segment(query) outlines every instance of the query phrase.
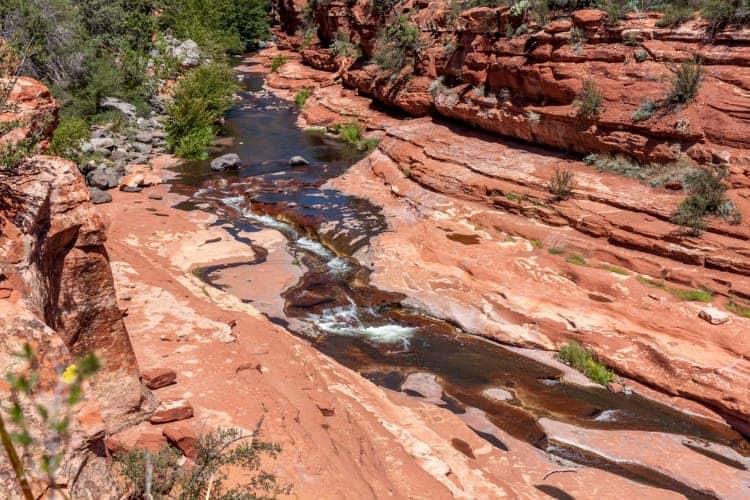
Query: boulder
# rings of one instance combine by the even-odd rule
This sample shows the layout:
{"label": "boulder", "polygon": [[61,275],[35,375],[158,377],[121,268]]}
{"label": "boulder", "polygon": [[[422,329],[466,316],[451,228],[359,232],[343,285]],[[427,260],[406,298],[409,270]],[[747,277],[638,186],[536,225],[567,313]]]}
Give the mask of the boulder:
{"label": "boulder", "polygon": [[154,368],[150,369],[144,370],[141,373],[142,382],[150,389],[157,389],[176,383],[176,373],[173,369],[167,368]]}
{"label": "boulder", "polygon": [[107,437],[104,442],[105,446],[111,455],[117,455],[129,452],[135,449],[142,450],[147,450],[156,453],[164,447],[168,445],[167,440],[163,434],[155,431],[147,431],[136,434],[135,432],[126,432]]}
{"label": "boulder", "polygon": [[200,62],[201,53],[198,44],[192,40],[186,40],[171,50],[171,55],[179,61],[182,66],[187,67],[197,66]]}
{"label": "boulder", "polygon": [[146,144],[141,142],[135,142],[133,143],[132,144],[132,148],[139,153],[148,155],[152,150],[152,146],[150,144]]}
{"label": "boulder", "polygon": [[86,180],[89,186],[90,186],[104,190],[110,189],[117,186],[120,180],[120,176],[115,169],[103,166],[99,166],[86,175]]}
{"label": "boulder", "polygon": [[153,424],[165,423],[187,419],[193,417],[193,407],[187,400],[174,400],[172,401],[163,401],[148,420]]}
{"label": "boulder", "polygon": [[306,159],[301,156],[293,156],[293,157],[289,159],[289,165],[292,166],[296,166],[309,165],[309,163]]}
{"label": "boulder", "polygon": [[183,452],[185,456],[191,459],[195,459],[197,455],[196,445],[198,438],[192,426],[186,422],[178,422],[165,425],[162,431],[163,435],[169,442],[173,444]]}
{"label": "boulder", "polygon": [[115,144],[113,139],[110,137],[102,137],[100,138],[92,138],[89,142],[93,149],[109,149],[113,148]]}
{"label": "boulder", "polygon": [[218,157],[214,159],[210,162],[210,168],[215,171],[222,171],[228,169],[232,169],[239,168],[240,164],[240,158],[237,154],[233,153],[229,153]]}
{"label": "boulder", "polygon": [[108,193],[98,188],[94,187],[89,187],[90,199],[93,204],[99,204],[110,203],[112,200],[112,196]]}
{"label": "boulder", "polygon": [[142,131],[138,133],[137,133],[135,137],[135,140],[140,143],[144,143],[147,144],[152,142],[153,138],[153,134],[147,131]]}
{"label": "boulder", "polygon": [[108,108],[115,109],[121,112],[131,119],[134,119],[136,115],[136,107],[133,105],[116,98],[108,97],[101,100],[100,107],[104,108]]}
{"label": "boulder", "polygon": [[726,312],[722,311],[711,306],[707,306],[700,310],[699,317],[704,320],[713,325],[720,325],[728,322],[730,318]]}
{"label": "boulder", "polygon": [[505,389],[493,387],[494,388],[488,388],[481,393],[488,398],[494,401],[501,402],[511,400],[514,398],[513,394]]}

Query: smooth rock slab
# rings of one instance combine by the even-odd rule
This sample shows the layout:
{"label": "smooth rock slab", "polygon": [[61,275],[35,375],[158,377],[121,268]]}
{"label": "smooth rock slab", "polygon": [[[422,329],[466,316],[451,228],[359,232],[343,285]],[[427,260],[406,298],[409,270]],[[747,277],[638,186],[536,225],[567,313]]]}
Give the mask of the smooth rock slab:
{"label": "smooth rock slab", "polygon": [[409,374],[401,387],[401,391],[414,393],[427,399],[439,402],[442,396],[443,390],[434,374],[420,372]]}
{"label": "smooth rock slab", "polygon": [[512,400],[514,397],[512,393],[504,389],[498,388],[488,388],[482,392],[483,395],[492,400],[501,402],[505,401]]}
{"label": "smooth rock slab", "polygon": [[[659,480],[685,490],[693,496],[706,496],[725,499],[747,498],[750,493],[750,471],[722,463],[694,450],[696,443],[685,436],[654,432],[622,430],[612,431],[583,428],[543,418],[539,422],[546,434],[549,445],[596,460],[641,476]],[[748,459],[741,456],[730,448],[715,443],[702,446],[706,453],[722,456],[741,466],[748,467]]]}
{"label": "smooth rock slab", "polygon": [[141,372],[141,377],[145,385],[150,389],[157,389],[176,383],[176,373],[174,370],[167,368],[152,368]]}
{"label": "smooth rock slab", "polygon": [[149,419],[152,424],[156,424],[165,423],[187,419],[193,417],[193,407],[187,400],[174,400],[172,401],[163,401]]}
{"label": "smooth rock slab", "polygon": [[240,158],[237,154],[233,153],[229,153],[218,157],[214,159],[210,162],[210,168],[215,171],[222,171],[228,169],[239,168],[240,164]]}

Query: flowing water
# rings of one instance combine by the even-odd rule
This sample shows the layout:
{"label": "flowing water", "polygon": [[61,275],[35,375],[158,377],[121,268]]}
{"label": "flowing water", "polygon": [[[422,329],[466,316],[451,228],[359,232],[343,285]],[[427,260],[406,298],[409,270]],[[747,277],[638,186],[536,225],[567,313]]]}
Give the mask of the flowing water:
{"label": "flowing water", "polygon": [[[296,127],[296,108],[264,91],[262,75],[247,75],[241,102],[229,113],[226,124],[229,134],[237,139],[237,143],[221,152],[237,152],[244,161],[239,172],[211,173],[206,162],[196,162],[183,167],[173,189],[191,197],[181,207],[210,209],[219,215],[218,224],[232,224],[236,231],[250,232],[269,227],[282,233],[288,239],[288,249],[307,270],[298,284],[282,293],[285,300],[285,318],[271,318],[282,325],[293,325],[294,333],[310,340],[315,347],[378,384],[398,390],[409,373],[426,372],[436,375],[445,391],[440,404],[459,414],[471,407],[484,411],[493,423],[515,437],[542,446],[544,434],[537,421],[541,416],[589,428],[646,430],[672,433],[730,446],[747,455],[747,441],[733,430],[707,419],[693,417],[635,394],[628,396],[613,394],[603,388],[578,386],[564,382],[558,370],[515,353],[495,343],[463,333],[451,325],[402,305],[403,296],[378,290],[368,284],[368,270],[351,256],[366,243],[369,237],[388,229],[380,209],[368,202],[322,186],[326,180],[339,175],[360,158],[363,153],[318,134],[310,134]],[[496,401],[482,393],[489,388],[501,388],[511,394],[510,400]],[[202,279],[212,284],[216,274],[228,266],[202,269]],[[290,167],[287,159],[298,154],[310,160],[310,166]],[[264,252],[256,252],[255,263],[263,260]],[[504,444],[483,435],[500,449]],[[252,237],[242,241],[253,246]]]}

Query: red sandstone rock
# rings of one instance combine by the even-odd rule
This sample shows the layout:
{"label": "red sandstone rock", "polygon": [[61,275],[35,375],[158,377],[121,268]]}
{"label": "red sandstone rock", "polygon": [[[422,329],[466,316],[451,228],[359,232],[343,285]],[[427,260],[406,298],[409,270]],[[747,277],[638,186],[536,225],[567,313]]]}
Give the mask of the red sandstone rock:
{"label": "red sandstone rock", "polygon": [[168,444],[166,439],[161,433],[154,431],[141,431],[137,432],[129,432],[117,434],[106,438],[104,442],[107,449],[112,456],[127,453],[135,449],[142,450],[147,450],[155,453],[159,451]]}
{"label": "red sandstone rock", "polygon": [[172,401],[163,401],[150,417],[149,420],[152,424],[158,424],[171,422],[191,418],[193,415],[193,407],[187,400],[174,400]]}
{"label": "red sandstone rock", "polygon": [[572,12],[572,18],[573,24],[584,28],[595,29],[599,27],[606,15],[603,11],[595,9],[583,9]]}
{"label": "red sandstone rock", "polygon": [[176,383],[176,373],[174,370],[167,368],[153,368],[141,371],[141,377],[145,385],[150,389],[158,389]]}
{"label": "red sandstone rock", "polygon": [[183,452],[185,456],[191,459],[195,459],[197,455],[196,445],[198,438],[191,424],[184,422],[166,424],[162,430],[163,434],[169,442],[173,444]]}
{"label": "red sandstone rock", "polygon": [[544,28],[545,32],[550,33],[560,33],[569,31],[572,26],[572,22],[565,20],[555,20],[557,21],[552,21],[546,24]]}
{"label": "red sandstone rock", "polygon": [[701,309],[699,313],[699,317],[704,320],[713,325],[721,325],[729,321],[729,315],[725,312],[710,306]]}

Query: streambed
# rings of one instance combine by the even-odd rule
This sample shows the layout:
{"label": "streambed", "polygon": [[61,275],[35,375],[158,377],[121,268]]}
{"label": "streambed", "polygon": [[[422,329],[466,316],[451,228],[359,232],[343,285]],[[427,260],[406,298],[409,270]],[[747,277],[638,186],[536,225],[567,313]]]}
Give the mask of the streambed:
{"label": "streambed", "polygon": [[[358,150],[320,135],[304,132],[296,126],[296,108],[263,89],[263,75],[246,74],[240,103],[227,115],[226,129],[236,142],[220,152],[237,152],[244,162],[240,171],[212,173],[205,162],[193,162],[182,167],[172,189],[190,197],[180,208],[210,210],[218,215],[217,225],[229,224],[242,235],[267,228],[282,233],[287,241],[287,249],[301,266],[303,276],[295,286],[278,292],[284,299],[284,316],[271,318],[315,345],[319,350],[384,387],[400,391],[409,374],[426,373],[435,375],[443,390],[439,404],[461,415],[470,409],[481,409],[492,423],[513,436],[543,448],[546,438],[538,419],[546,418],[588,428],[655,431],[681,435],[695,440],[729,446],[746,456],[749,444],[742,436],[716,421],[686,414],[641,396],[613,394],[601,387],[580,386],[563,381],[560,370],[530,359],[490,341],[468,335],[448,323],[403,305],[403,296],[377,289],[369,284],[367,267],[352,257],[372,237],[389,228],[380,208],[364,200],[322,187],[328,179],[338,176],[363,156]],[[232,265],[203,269],[200,276],[208,283],[221,288],[218,277]],[[287,160],[298,154],[308,159],[311,165],[290,167]],[[488,396],[487,389],[501,390],[508,396],[502,400]],[[321,241],[318,230],[323,227],[337,238]],[[254,264],[262,263],[266,254],[256,248]],[[483,435],[493,445],[501,449],[505,444]],[[252,236],[242,241],[253,246]],[[650,483],[644,474],[635,478]],[[684,453],[694,453],[687,443]],[[409,391],[415,398],[425,395]]]}

